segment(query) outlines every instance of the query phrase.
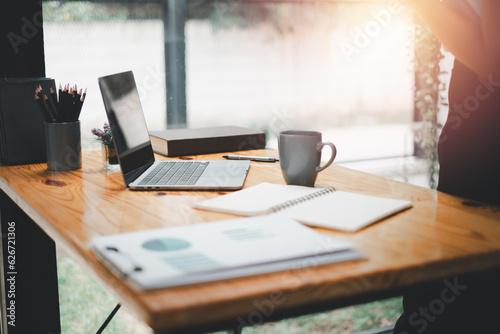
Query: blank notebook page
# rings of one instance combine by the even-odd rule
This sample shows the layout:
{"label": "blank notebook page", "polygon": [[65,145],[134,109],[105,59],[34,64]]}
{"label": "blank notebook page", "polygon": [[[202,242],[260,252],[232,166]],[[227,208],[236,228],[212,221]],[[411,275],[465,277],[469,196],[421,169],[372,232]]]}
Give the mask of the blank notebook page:
{"label": "blank notebook page", "polygon": [[223,212],[247,216],[253,216],[269,214],[282,214],[308,225],[353,232],[413,205],[410,201],[370,196],[340,191],[336,191],[332,188],[316,188],[265,183],[222,196],[196,203],[195,208]]}
{"label": "blank notebook page", "polygon": [[375,197],[346,192],[336,191],[289,207],[278,212],[277,214],[283,214],[293,218],[307,225],[329,228],[353,232],[411,206],[411,202],[407,201]]}
{"label": "blank notebook page", "polygon": [[283,203],[292,200],[314,193],[321,189],[308,187],[280,185],[267,183],[261,183],[261,184],[225,195],[203,201],[196,204],[197,209],[198,208],[235,214],[247,216],[254,216],[272,213],[272,207]]}

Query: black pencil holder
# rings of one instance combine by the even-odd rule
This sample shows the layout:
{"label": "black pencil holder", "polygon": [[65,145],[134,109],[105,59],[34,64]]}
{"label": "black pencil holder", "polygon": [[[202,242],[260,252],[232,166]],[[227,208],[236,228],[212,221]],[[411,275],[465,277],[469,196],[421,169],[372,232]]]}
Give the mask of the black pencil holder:
{"label": "black pencil holder", "polygon": [[46,144],[47,158],[47,169],[55,171],[68,171],[78,169],[82,167],[81,147],[81,140],[80,121],[74,122],[50,123],[45,123]]}

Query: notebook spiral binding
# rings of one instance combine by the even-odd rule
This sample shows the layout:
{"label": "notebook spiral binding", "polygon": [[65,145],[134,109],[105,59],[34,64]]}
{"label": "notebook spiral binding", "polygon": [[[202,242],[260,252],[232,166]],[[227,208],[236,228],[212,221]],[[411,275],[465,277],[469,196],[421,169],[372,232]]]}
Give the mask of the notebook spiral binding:
{"label": "notebook spiral binding", "polygon": [[336,191],[334,187],[329,187],[320,190],[311,194],[306,195],[298,198],[296,199],[290,200],[272,207],[271,210],[274,214],[285,209],[291,207],[300,203],[308,201],[318,197],[326,195],[332,193]]}

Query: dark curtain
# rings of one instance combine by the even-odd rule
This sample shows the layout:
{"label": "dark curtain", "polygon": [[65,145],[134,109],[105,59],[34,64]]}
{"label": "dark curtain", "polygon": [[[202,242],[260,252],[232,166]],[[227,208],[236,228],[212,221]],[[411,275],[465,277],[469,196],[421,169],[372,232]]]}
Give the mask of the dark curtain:
{"label": "dark curtain", "polygon": [[44,58],[42,14],[42,0],[8,0],[2,2],[0,10],[0,34],[1,38],[0,47],[0,74],[1,78],[8,77],[45,77],[45,63]]}

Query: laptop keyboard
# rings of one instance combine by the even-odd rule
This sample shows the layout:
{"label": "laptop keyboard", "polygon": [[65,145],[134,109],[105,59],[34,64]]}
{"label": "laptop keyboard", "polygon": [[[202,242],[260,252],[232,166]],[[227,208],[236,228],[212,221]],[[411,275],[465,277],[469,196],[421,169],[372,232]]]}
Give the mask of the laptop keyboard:
{"label": "laptop keyboard", "polygon": [[140,181],[139,185],[194,185],[202,174],[203,172],[209,164],[209,162],[203,161],[204,162],[194,161],[170,161],[168,162],[158,164],[144,179]]}

